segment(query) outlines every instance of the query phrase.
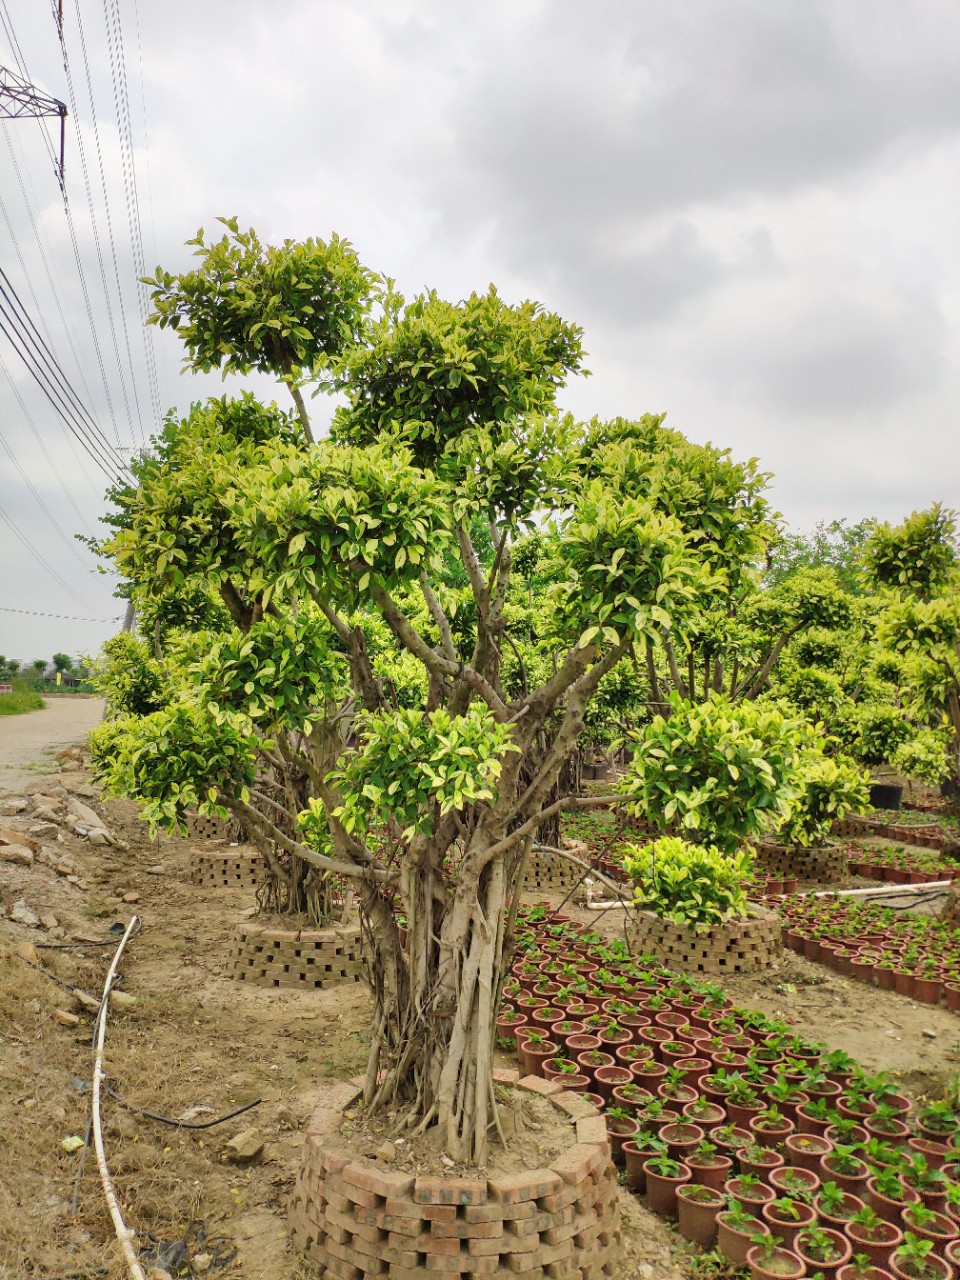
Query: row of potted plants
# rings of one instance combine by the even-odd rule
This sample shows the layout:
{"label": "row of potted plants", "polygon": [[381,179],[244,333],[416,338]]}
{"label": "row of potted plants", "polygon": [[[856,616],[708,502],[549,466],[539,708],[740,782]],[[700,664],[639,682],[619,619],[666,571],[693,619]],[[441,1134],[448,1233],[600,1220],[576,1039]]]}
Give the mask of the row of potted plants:
{"label": "row of potted plants", "polygon": [[779,907],[785,945],[807,958],[826,964],[846,976],[935,1005],[944,1001],[949,1008],[960,1012],[960,931],[930,917],[904,916],[888,908],[836,896],[796,895],[783,901]]}
{"label": "row of potted plants", "polygon": [[[856,1260],[862,1280],[878,1280],[882,1267],[911,1280],[949,1280],[960,1225],[960,1117],[945,1103],[931,1103],[915,1112],[886,1077],[866,1075],[850,1057],[793,1035],[785,1024],[762,1014],[734,1008],[719,986],[662,969],[652,957],[631,958],[625,948],[539,911],[523,909],[519,916],[518,951],[499,1024],[502,1034],[514,1037],[521,1066],[583,1093],[605,1113],[612,1150],[631,1188],[646,1195],[650,1208],[678,1220],[681,1232],[704,1245],[718,1244],[732,1262],[749,1263],[755,1275],[821,1273],[826,1279]],[[789,1243],[792,1258],[780,1256]]]}
{"label": "row of potted plants", "polygon": [[921,884],[960,878],[960,865],[937,854],[931,854],[907,849],[901,844],[892,848],[867,845],[859,847],[851,846],[848,863],[851,874],[902,884]]}

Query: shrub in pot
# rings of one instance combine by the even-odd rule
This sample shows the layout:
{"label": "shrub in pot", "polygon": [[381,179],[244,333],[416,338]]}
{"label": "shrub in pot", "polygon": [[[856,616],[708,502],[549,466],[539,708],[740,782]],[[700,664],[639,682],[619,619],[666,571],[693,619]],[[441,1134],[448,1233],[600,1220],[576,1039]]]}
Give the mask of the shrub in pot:
{"label": "shrub in pot", "polygon": [[799,1231],[815,1223],[817,1217],[810,1205],[788,1196],[780,1196],[761,1207],[761,1215],[770,1227],[772,1232],[780,1237],[786,1247],[792,1248],[796,1236]]}
{"label": "shrub in pot", "polygon": [[646,1175],[644,1167],[646,1160],[657,1154],[666,1154],[665,1144],[653,1133],[640,1131],[633,1138],[625,1139],[622,1147],[625,1163],[627,1186],[633,1191],[641,1195],[646,1193]]}
{"label": "shrub in pot", "polygon": [[832,1229],[812,1226],[798,1232],[794,1244],[794,1250],[803,1261],[808,1265],[808,1269],[820,1271],[829,1276],[850,1259],[852,1252],[850,1242],[840,1233]]}
{"label": "shrub in pot", "polygon": [[846,1232],[855,1249],[867,1255],[874,1266],[886,1268],[891,1252],[903,1242],[903,1234],[897,1226],[883,1219],[870,1207],[867,1206],[853,1215],[846,1228]]}

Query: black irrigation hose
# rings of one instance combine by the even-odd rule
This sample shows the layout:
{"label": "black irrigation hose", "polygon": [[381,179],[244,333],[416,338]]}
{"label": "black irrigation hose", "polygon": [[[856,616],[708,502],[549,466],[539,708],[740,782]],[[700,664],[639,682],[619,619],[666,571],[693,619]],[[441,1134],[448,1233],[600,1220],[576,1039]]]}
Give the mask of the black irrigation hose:
{"label": "black irrigation hose", "polygon": [[[37,950],[46,949],[77,949],[94,947],[117,946],[117,936],[101,941],[87,941],[77,940],[64,943],[33,943]],[[131,936],[132,938],[142,931],[143,924],[141,919]],[[123,932],[122,927],[119,932]]]}
{"label": "black irrigation hose", "polygon": [[246,1112],[261,1104],[263,1099],[259,1098],[225,1115],[210,1121],[197,1123],[178,1120],[129,1103],[119,1096],[113,1088],[107,1085],[106,1092],[123,1107],[127,1110],[175,1128],[180,1128],[196,1130],[204,1130],[217,1126]]}

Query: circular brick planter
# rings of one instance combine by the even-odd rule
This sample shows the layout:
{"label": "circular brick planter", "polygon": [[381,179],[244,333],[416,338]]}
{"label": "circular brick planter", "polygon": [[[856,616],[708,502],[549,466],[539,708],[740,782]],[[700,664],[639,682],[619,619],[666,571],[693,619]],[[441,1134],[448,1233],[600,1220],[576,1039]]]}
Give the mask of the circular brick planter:
{"label": "circular brick planter", "polygon": [[722,975],[757,972],[780,960],[783,954],[781,926],[775,913],[751,906],[747,918],[713,926],[708,932],[700,933],[636,907],[627,913],[627,927],[631,941],[642,953],[655,955],[669,968],[683,972]]}
{"label": "circular brick planter", "polygon": [[364,971],[361,956],[361,935],[359,927],[296,931],[266,928],[249,923],[237,927],[236,938],[230,957],[230,976],[237,980],[264,987],[314,990],[363,981]]}
{"label": "circular brick planter", "polygon": [[262,859],[260,853],[234,848],[222,851],[207,851],[194,853],[191,859],[190,872],[190,882],[201,887],[215,889],[228,888],[254,889],[258,886]]}
{"label": "circular brick planter", "polygon": [[507,1174],[492,1172],[476,1178],[419,1177],[354,1154],[339,1135],[340,1114],[359,1096],[356,1083],[336,1086],[322,1096],[309,1123],[289,1218],[294,1243],[323,1275],[352,1280],[418,1280],[436,1272],[462,1276],[508,1276],[520,1280],[571,1277],[581,1280],[605,1280],[622,1275],[617,1183],[603,1118],[581,1098],[535,1076],[519,1081],[516,1072],[499,1071],[497,1081],[549,1097],[570,1127],[570,1146],[546,1168]]}
{"label": "circular brick planter", "polygon": [[234,819],[225,820],[212,816],[204,816],[194,813],[187,813],[185,817],[187,829],[191,838],[207,840],[237,840],[242,829],[240,823]]}
{"label": "circular brick planter", "polygon": [[757,864],[765,872],[776,877],[795,877],[802,880],[833,881],[844,879],[848,873],[848,853],[843,846],[832,844],[809,848],[781,845],[771,841],[759,840],[757,844]]}
{"label": "circular brick planter", "polygon": [[[580,867],[558,856],[542,851],[534,851],[529,855],[523,888],[525,892],[566,892],[576,887],[584,878],[587,873]],[[582,843],[574,843],[569,846],[570,853],[586,862],[590,862],[590,854],[587,845]]]}

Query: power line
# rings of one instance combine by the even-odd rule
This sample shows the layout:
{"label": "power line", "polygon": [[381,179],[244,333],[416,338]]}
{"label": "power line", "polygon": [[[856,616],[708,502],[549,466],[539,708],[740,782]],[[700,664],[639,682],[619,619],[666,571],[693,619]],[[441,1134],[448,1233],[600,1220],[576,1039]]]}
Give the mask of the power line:
{"label": "power line", "polygon": [[[137,382],[129,335],[129,329],[120,275],[97,116],[85,36],[79,4],[79,0],[75,0],[76,17],[95,144],[115,282],[128,364],[130,369],[133,400],[142,444],[147,441],[137,388]],[[78,146],[84,178],[88,205],[113,343],[128,420],[132,421],[132,417],[118,344],[110,294],[107,284],[93,197],[82,139],[78,133]],[[77,109],[66,41],[61,36],[62,50],[72,109],[76,115]]]}
{"label": "power line", "polygon": [[[81,511],[65,482],[40,433],[27,406],[22,397],[0,353],[0,368],[3,372],[24,417],[45,458],[47,463],[81,522],[92,536],[96,536],[91,528],[87,519]],[[102,492],[95,487],[78,453],[79,464],[98,499],[102,500]],[[73,439],[69,437],[71,446],[75,447]]]}
{"label": "power line", "polygon": [[36,549],[5,510],[0,506],[0,517],[6,524],[34,559],[49,573],[52,578],[80,604],[87,609],[92,611],[92,606],[76,592],[73,588]]}
{"label": "power line", "polygon": [[122,620],[123,615],[107,619],[91,618],[68,615],[64,615],[6,606],[0,606],[0,611],[22,615],[36,616],[66,620],[106,624],[111,624]]}
{"label": "power line", "polygon": [[91,457],[111,480],[116,480],[117,460],[112,456],[113,448],[85,407],[37,329],[4,271],[0,267],[0,328],[10,340],[18,354],[68,427],[78,438]]}
{"label": "power line", "polygon": [[68,537],[51,511],[40,493],[36,490],[4,436],[0,432],[0,443],[10,458],[19,474],[57,532],[68,548],[84,569],[90,567],[77,550],[76,542]]}
{"label": "power line", "polygon": [[157,423],[160,418],[159,389],[157,379],[152,329],[147,325],[148,309],[145,287],[139,280],[146,274],[144,256],[129,93],[123,33],[118,0],[109,0],[112,24],[108,12],[108,0],[103,0],[104,16],[107,33],[121,153],[128,221],[137,277],[136,292],[141,318],[141,333],[148,377]]}

